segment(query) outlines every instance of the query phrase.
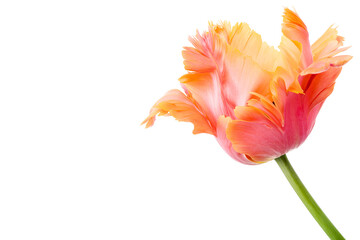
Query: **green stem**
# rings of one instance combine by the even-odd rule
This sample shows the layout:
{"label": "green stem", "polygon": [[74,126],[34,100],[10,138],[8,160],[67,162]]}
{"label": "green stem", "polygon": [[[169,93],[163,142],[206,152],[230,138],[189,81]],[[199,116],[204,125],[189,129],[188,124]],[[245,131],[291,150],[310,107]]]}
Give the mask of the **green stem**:
{"label": "green stem", "polygon": [[331,240],[340,240],[345,239],[331,222],[317,204],[299,178],[295,171],[292,167],[286,155],[283,155],[275,160],[291,185],[303,203],[311,214]]}

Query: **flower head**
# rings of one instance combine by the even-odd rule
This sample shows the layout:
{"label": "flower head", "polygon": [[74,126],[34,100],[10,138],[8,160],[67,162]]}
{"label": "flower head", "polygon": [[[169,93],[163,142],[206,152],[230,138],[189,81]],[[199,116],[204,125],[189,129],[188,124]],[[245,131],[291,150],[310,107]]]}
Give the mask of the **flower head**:
{"label": "flower head", "polygon": [[184,92],[177,90],[171,90],[155,103],[145,121],[146,127],[153,126],[156,115],[170,115],[180,121],[190,122],[194,124],[194,134],[201,133],[206,133],[214,135],[221,146],[231,157],[245,164],[256,164],[266,162],[282,155],[302,144],[310,133],[314,125],[316,117],[323,103],[333,90],[335,81],[341,70],[341,66],[350,61],[351,55],[336,55],[348,48],[342,47],[344,38],[337,35],[337,30],[331,26],[314,44],[310,45],[306,26],[295,12],[285,8],[283,19],[282,30],[283,34],[278,50],[262,41],[261,36],[255,32],[245,23],[236,24],[232,26],[227,21],[217,24],[209,23],[208,31],[190,38],[193,47],[185,47],[183,53],[185,69],[189,72],[179,79]]}

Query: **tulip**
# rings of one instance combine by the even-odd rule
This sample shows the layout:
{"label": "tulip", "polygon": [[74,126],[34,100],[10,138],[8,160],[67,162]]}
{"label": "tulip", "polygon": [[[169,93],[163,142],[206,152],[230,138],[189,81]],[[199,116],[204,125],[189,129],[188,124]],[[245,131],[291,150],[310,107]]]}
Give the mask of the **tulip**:
{"label": "tulip", "polygon": [[275,159],[297,193],[326,233],[333,239],[342,239],[341,235],[326,217],[307,191],[293,170],[285,154],[291,150],[300,146],[306,139],[313,128],[317,116],[326,98],[332,93],[336,79],[339,75],[343,65],[353,57],[346,55],[337,55],[349,47],[343,47],[344,38],[337,35],[337,28],[331,27],[314,43],[310,45],[307,27],[296,13],[286,8],[283,17],[282,31],[283,35],[278,50],[262,41],[261,36],[255,32],[245,23],[232,25],[226,21],[219,24],[209,23],[208,31],[188,38],[194,47],[185,47],[182,54],[185,68],[188,72],[179,79],[183,92],[179,90],[171,90],[155,103],[144,122],[148,128],[154,124],[156,116],[171,116],[180,121],[191,122],[194,126],[193,134],[204,133],[213,135],[224,150],[233,158],[242,163],[252,165],[264,163]]}

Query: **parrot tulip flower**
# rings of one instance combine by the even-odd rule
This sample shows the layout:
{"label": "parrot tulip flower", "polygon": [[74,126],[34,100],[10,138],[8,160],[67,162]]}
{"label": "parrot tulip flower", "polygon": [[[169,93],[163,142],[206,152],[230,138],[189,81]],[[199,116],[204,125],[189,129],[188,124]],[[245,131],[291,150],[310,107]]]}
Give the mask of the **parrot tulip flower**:
{"label": "parrot tulip flower", "polygon": [[245,164],[256,164],[265,162],[279,157],[302,144],[310,133],[314,125],[316,117],[323,103],[333,90],[335,81],[341,70],[341,66],[350,60],[351,56],[345,55],[335,56],[348,48],[342,48],[344,38],[337,35],[337,29],[330,27],[313,45],[309,43],[307,28],[297,14],[285,8],[282,27],[283,35],[279,47],[279,51],[262,41],[261,36],[249,28],[246,23],[237,24],[232,27],[227,21],[217,25],[210,23],[208,31],[202,34],[197,33],[195,37],[190,38],[193,47],[185,47],[183,53],[185,69],[189,71],[179,79],[185,93],[178,90],[171,90],[153,106],[148,117],[144,122],[148,128],[153,125],[156,115],[170,115],[181,121],[191,122],[195,125],[193,133],[206,133],[214,135],[221,146],[231,157]]}
{"label": "parrot tulip flower", "polygon": [[278,50],[262,41],[261,36],[255,32],[245,23],[236,24],[232,26],[227,21],[217,24],[209,23],[208,32],[198,33],[189,39],[193,46],[184,48],[183,55],[185,68],[188,72],[179,79],[184,92],[177,90],[170,90],[151,108],[149,116],[145,119],[146,127],[153,126],[156,116],[171,116],[180,121],[191,122],[194,126],[193,134],[204,133],[214,135],[221,146],[230,156],[241,163],[255,165],[275,159],[284,159],[286,153],[302,144],[306,139],[314,126],[315,120],[326,98],[332,93],[336,79],[339,75],[343,65],[349,61],[352,57],[348,55],[337,55],[349,47],[343,47],[344,38],[337,35],[336,28],[331,27],[313,44],[309,44],[309,36],[306,25],[295,12],[285,8],[283,18],[282,31],[283,35]]}

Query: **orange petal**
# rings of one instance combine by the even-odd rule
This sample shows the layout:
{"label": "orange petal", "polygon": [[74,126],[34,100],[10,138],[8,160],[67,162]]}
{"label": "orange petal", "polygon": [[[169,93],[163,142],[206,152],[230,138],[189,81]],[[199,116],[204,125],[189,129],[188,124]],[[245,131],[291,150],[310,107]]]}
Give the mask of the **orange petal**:
{"label": "orange petal", "polygon": [[228,126],[228,124],[233,120],[229,117],[225,117],[223,115],[219,117],[217,124],[217,140],[221,147],[234,159],[240,162],[245,164],[252,165],[256,164],[256,162],[254,162],[249,159],[243,154],[237,152],[233,149],[232,144],[227,138],[226,135],[226,130]]}
{"label": "orange petal", "polygon": [[229,44],[234,48],[238,49],[243,55],[251,57],[255,62],[259,64],[260,67],[267,71],[271,72],[275,71],[276,65],[277,60],[279,56],[279,52],[273,47],[271,47],[265,42],[263,42],[261,36],[254,31],[250,29],[249,25],[245,23],[235,24],[229,36]]}
{"label": "orange petal", "polygon": [[282,31],[285,36],[295,42],[297,42],[301,44],[302,48],[302,55],[301,59],[302,63],[302,68],[306,67],[312,63],[312,55],[309,40],[309,36],[306,25],[304,23],[296,13],[287,8],[285,8],[283,18]]}
{"label": "orange petal", "polygon": [[[280,127],[283,125],[283,114],[277,106],[271,101],[265,97],[259,94],[253,93],[252,94],[259,97],[259,100],[255,99],[252,99],[248,101],[248,106],[251,106],[261,110],[262,114],[266,117],[276,125]],[[242,117],[238,117],[238,114],[237,116],[238,119],[242,119]]]}
{"label": "orange petal", "polygon": [[[207,72],[191,72],[183,76],[179,79],[181,83],[185,85],[188,90],[199,105],[202,110],[208,117],[213,125],[215,125],[218,117],[222,115],[234,117],[234,108],[237,106],[245,105],[251,95],[250,92],[256,92],[265,95],[270,94],[269,83],[272,77],[270,73],[262,69],[251,57],[245,56],[236,49],[218,42],[218,38],[214,38],[213,41],[216,47],[213,49],[209,48],[206,52],[211,55],[211,59],[215,62],[217,67],[213,71]],[[214,49],[222,49],[222,54],[218,53]],[[198,45],[205,45],[205,43],[197,44]]]}
{"label": "orange petal", "polygon": [[275,79],[271,82],[270,87],[271,92],[273,101],[275,105],[281,114],[284,115],[284,111],[286,98],[287,94],[286,93],[286,86],[284,80],[280,78],[276,79]]}
{"label": "orange petal", "polygon": [[285,82],[287,90],[297,93],[304,93],[300,85],[298,80],[298,76],[300,71],[301,52],[302,46],[298,46],[287,37],[283,36],[281,42],[279,46],[281,58],[280,56],[278,66],[276,70],[274,79],[282,78]]}
{"label": "orange petal", "polygon": [[153,125],[156,117],[156,115],[162,116],[165,115],[170,115],[179,121],[190,122],[194,124],[193,134],[203,133],[207,133],[215,135],[213,128],[210,124],[206,117],[199,111],[194,103],[186,96],[178,90],[170,90],[160,99],[159,99],[151,109],[149,115],[142,123],[142,125],[146,123],[146,127],[149,127]]}
{"label": "orange petal", "polygon": [[225,103],[222,98],[220,83],[217,73],[202,73],[192,72],[182,76],[179,80],[186,88],[189,93],[194,100],[199,104],[199,109],[206,115],[213,126],[216,126],[216,123],[219,116],[225,114]]}

